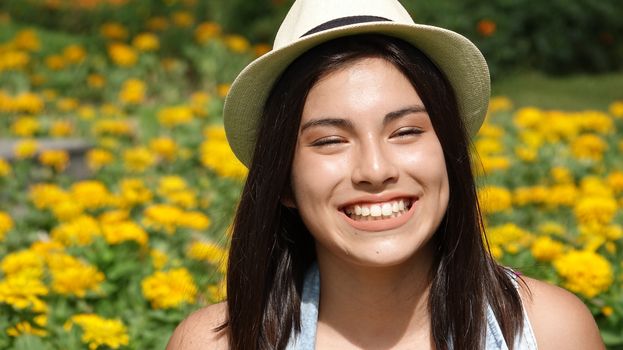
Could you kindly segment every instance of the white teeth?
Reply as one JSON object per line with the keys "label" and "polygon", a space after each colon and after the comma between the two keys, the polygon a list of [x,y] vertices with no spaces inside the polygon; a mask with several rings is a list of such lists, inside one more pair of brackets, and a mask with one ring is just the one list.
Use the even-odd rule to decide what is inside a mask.
{"label": "white teeth", "polygon": [[344,211],[351,219],[367,221],[374,220],[379,220],[397,217],[405,213],[411,207],[411,200],[407,199],[401,199],[399,200],[384,203],[372,204],[358,204],[345,208]]}
{"label": "white teeth", "polygon": [[370,208],[366,206],[365,206],[361,208],[361,215],[365,217],[365,216],[369,216],[370,214]]}
{"label": "white teeth", "polygon": [[382,215],[385,216],[390,216],[393,212],[393,208],[392,204],[388,203],[386,203],[382,205]]}
{"label": "white teeth", "polygon": [[382,212],[382,209],[380,205],[375,205],[377,204],[370,206],[370,214],[371,216],[376,217],[381,216]]}
{"label": "white teeth", "polygon": [[358,215],[362,215],[362,209],[360,205],[355,205],[355,214]]}

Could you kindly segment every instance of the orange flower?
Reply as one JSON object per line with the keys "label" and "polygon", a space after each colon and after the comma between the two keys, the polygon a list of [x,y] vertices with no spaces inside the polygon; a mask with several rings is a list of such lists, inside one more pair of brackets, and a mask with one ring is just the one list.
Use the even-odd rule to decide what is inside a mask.
{"label": "orange flower", "polygon": [[488,37],[494,34],[496,30],[496,23],[491,20],[487,19],[483,19],[478,22],[477,26],[477,30],[479,34],[485,37]]}

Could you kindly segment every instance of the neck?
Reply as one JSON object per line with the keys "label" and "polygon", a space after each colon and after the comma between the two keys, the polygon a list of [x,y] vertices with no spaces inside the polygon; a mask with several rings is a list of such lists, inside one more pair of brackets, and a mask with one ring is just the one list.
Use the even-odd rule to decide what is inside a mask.
{"label": "neck", "polygon": [[319,316],[319,329],[358,343],[371,345],[375,342],[380,346],[396,343],[407,336],[413,338],[427,338],[430,333],[430,318],[427,305],[431,279],[432,254],[426,250],[413,256],[410,260],[397,265],[378,267],[361,266],[327,257],[318,256],[318,262],[321,273]]}

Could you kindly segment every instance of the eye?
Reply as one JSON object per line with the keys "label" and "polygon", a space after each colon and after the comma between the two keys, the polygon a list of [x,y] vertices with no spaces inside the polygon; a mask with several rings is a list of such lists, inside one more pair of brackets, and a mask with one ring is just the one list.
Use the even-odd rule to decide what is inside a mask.
{"label": "eye", "polygon": [[403,138],[411,136],[416,136],[422,134],[424,131],[421,129],[414,127],[404,127],[395,131],[390,137],[395,138]]}
{"label": "eye", "polygon": [[311,143],[311,146],[315,147],[319,147],[335,145],[346,142],[343,138],[336,136],[330,136],[328,137],[324,137],[316,140]]}

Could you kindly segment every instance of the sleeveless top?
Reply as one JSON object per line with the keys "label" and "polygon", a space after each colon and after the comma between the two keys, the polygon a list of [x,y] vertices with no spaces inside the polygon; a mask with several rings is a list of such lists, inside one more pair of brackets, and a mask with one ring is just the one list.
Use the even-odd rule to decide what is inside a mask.
{"label": "sleeveless top", "polygon": [[[301,301],[300,311],[301,317],[301,332],[297,334],[293,331],[289,340],[286,350],[315,350],[316,331],[318,316],[318,310],[320,291],[320,277],[319,270],[315,262],[309,269],[305,276]],[[509,350],[500,327],[490,306],[487,304],[487,311],[486,315],[487,319],[486,338],[484,350]],[[524,318],[523,332],[516,337],[514,347],[515,350],[537,350],[536,340],[525,310],[523,310]],[[517,288],[516,276],[512,274],[514,284]]]}

